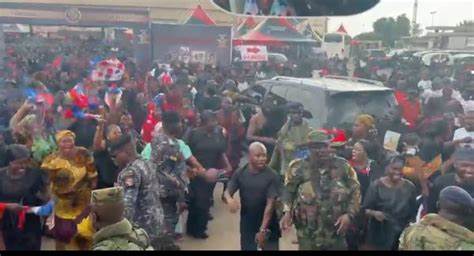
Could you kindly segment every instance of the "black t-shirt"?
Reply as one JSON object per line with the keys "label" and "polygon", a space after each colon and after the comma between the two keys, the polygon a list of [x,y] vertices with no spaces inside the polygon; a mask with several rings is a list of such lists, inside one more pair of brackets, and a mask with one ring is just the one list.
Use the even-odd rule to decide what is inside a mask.
{"label": "black t-shirt", "polygon": [[212,96],[210,97],[202,97],[200,105],[201,103],[202,110],[207,110],[216,111],[220,109],[221,107],[221,98],[217,96]]}
{"label": "black t-shirt", "polygon": [[228,190],[231,196],[239,189],[241,204],[241,214],[246,215],[246,214],[255,215],[263,215],[267,199],[278,197],[279,177],[273,170],[268,167],[261,171],[256,173],[250,172],[247,165],[246,165],[234,174],[228,184]]}
{"label": "black t-shirt", "polygon": [[96,167],[98,174],[98,189],[104,188],[113,187],[117,179],[118,174],[120,171],[118,167],[114,163],[109,154],[107,150],[99,151],[94,152],[95,167]]}
{"label": "black t-shirt", "polygon": [[89,149],[93,145],[93,141],[96,129],[97,123],[98,122],[94,119],[82,119],[73,123],[68,129],[69,130],[75,133],[76,137],[75,141],[76,146],[79,146],[84,147]]}
{"label": "black t-shirt", "polygon": [[427,209],[429,213],[436,213],[438,210],[437,204],[441,190],[449,186],[458,186],[462,188],[467,191],[470,195],[474,197],[474,184],[461,184],[457,182],[455,178],[457,174],[453,173],[449,173],[442,176],[439,176],[434,182],[433,186],[430,190],[430,191],[427,204]]}
{"label": "black t-shirt", "polygon": [[[7,203],[18,203],[27,206],[41,206],[44,202],[37,197],[37,192],[45,190],[47,176],[46,173],[38,169],[27,169],[24,175],[20,178],[14,179],[9,176],[7,172],[7,168],[0,169],[0,202]],[[2,230],[17,230],[18,218],[17,214],[6,210],[2,219]],[[25,232],[41,232],[40,217],[33,214],[27,214],[25,222]]]}
{"label": "black t-shirt", "polygon": [[209,133],[203,129],[198,128],[191,131],[188,141],[188,144],[197,160],[202,164],[204,168],[217,168],[221,166],[219,166],[222,154],[226,152],[227,142],[222,132],[222,127],[217,127],[213,133]]}

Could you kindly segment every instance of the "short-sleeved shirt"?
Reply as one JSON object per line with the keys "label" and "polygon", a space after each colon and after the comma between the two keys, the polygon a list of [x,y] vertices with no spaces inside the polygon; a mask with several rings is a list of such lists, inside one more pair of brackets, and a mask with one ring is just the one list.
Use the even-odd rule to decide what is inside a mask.
{"label": "short-sleeved shirt", "polygon": [[197,160],[202,164],[204,168],[218,168],[222,154],[226,153],[227,145],[227,141],[224,135],[221,127],[217,127],[212,133],[209,133],[203,129],[198,128],[192,131],[189,137],[188,144]]}
{"label": "short-sleeved shirt", "polygon": [[279,182],[280,182],[279,178],[275,171],[267,167],[259,172],[250,172],[247,165],[237,171],[232,177],[228,184],[228,190],[230,195],[233,195],[238,189],[239,191],[242,208],[241,209],[241,214],[256,214],[258,215],[263,214],[266,204],[267,199],[276,198],[278,195]]}
{"label": "short-sleeved shirt", "polygon": [[[179,145],[179,149],[185,160],[187,160],[192,156],[192,152],[189,146],[183,141],[179,139],[177,139],[178,145]],[[144,159],[149,160],[150,160],[151,156],[151,152],[152,148],[151,147],[151,143],[147,143],[145,147],[141,153],[141,155]]]}

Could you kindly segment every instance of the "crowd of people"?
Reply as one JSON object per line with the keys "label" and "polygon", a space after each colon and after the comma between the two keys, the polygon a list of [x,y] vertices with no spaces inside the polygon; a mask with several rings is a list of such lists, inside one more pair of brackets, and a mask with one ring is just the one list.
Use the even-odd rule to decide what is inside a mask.
{"label": "crowd of people", "polygon": [[[57,250],[112,250],[135,249],[175,250],[184,233],[197,239],[208,239],[207,226],[214,219],[210,212],[217,181],[225,184],[222,199],[234,213],[240,209],[241,246],[243,250],[277,250],[279,238],[295,225],[300,250],[368,249],[389,250],[474,249],[474,112],[472,94],[473,80],[453,80],[447,66],[427,67],[395,60],[390,64],[391,72],[388,76],[379,72],[376,64],[356,65],[354,76],[376,79],[394,89],[400,112],[396,121],[377,120],[368,113],[360,113],[351,127],[310,127],[306,119],[310,116],[300,102],[259,101],[241,93],[256,80],[275,75],[311,76],[306,64],[292,65],[263,63],[222,67],[180,63],[155,64],[150,71],[137,68],[132,59],[115,46],[109,46],[107,50],[93,51],[104,42],[72,40],[59,47],[30,50],[27,55],[11,44],[2,71],[0,158],[0,204],[2,236],[6,250],[41,250],[42,235],[53,236]],[[317,63],[321,74],[349,75],[347,61],[335,58]],[[384,148],[380,130],[390,130],[402,135],[395,151]],[[102,65],[118,66],[102,79],[90,75]],[[114,72],[119,73],[125,71],[119,79],[111,79]],[[187,210],[186,224],[179,222]],[[238,190],[241,199],[233,198]]]}

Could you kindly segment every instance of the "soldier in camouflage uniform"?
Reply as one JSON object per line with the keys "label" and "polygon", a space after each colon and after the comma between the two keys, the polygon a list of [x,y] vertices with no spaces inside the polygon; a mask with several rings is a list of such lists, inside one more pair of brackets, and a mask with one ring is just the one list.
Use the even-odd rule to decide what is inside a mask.
{"label": "soldier in camouflage uniform", "polygon": [[151,160],[157,167],[157,174],[160,186],[160,197],[164,212],[165,227],[168,234],[173,235],[179,219],[178,203],[182,209],[185,204],[185,195],[187,187],[189,183],[186,174],[186,163],[185,159],[190,156],[183,156],[180,149],[180,142],[176,138],[181,132],[181,122],[179,116],[176,112],[167,112],[163,114],[163,127],[162,131],[156,134],[153,139],[151,145]]}
{"label": "soldier in camouflage uniform", "polygon": [[109,188],[91,191],[91,216],[94,227],[97,231],[93,237],[93,241],[92,250],[114,251],[119,250],[153,250],[150,244],[150,240],[145,230],[133,226],[124,216],[124,206],[123,189],[120,187],[112,187],[114,188]]}
{"label": "soldier in camouflage uniform", "polygon": [[288,166],[291,161],[296,158],[295,155],[297,147],[296,146],[305,142],[306,140],[306,136],[310,130],[310,125],[302,118],[306,117],[310,117],[304,114],[306,113],[302,104],[294,102],[295,103],[288,103],[289,119],[281,129],[278,134],[277,145],[273,153],[269,166],[270,167],[275,170],[283,177]]}
{"label": "soldier in camouflage uniform", "polygon": [[307,146],[312,154],[306,159],[297,159],[291,162],[285,176],[285,187],[283,199],[284,211],[284,216],[281,221],[282,230],[288,229],[293,221],[297,231],[299,250],[343,250],[347,249],[344,235],[354,216],[359,211],[360,203],[360,186],[354,171],[344,159],[335,156],[330,147],[330,138],[323,130],[311,130],[307,136]]}
{"label": "soldier in camouflage uniform", "polygon": [[152,241],[153,247],[157,250],[163,249],[164,245],[170,243],[169,237],[165,236],[164,223],[164,214],[160,199],[160,192],[158,179],[155,165],[151,162],[144,160],[138,155],[131,139],[130,135],[123,135],[109,146],[109,150],[111,157],[116,165],[121,168],[121,172],[118,174],[117,185],[124,189],[125,217],[134,224],[146,230]]}
{"label": "soldier in camouflage uniform", "polygon": [[439,198],[439,205],[440,209],[438,214],[429,214],[423,217],[418,224],[413,224],[405,229],[400,237],[399,250],[461,250],[474,251],[474,233],[464,226],[468,223],[469,219],[474,218],[474,201],[470,194],[461,188],[456,186],[448,186],[441,191]]}

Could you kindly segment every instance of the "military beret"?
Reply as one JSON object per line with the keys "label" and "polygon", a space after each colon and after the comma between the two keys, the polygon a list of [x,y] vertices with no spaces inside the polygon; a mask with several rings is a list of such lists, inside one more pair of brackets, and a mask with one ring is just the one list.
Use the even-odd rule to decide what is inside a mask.
{"label": "military beret", "polygon": [[473,199],[468,192],[461,188],[457,186],[449,186],[441,190],[439,198],[440,201],[444,201],[453,203],[466,208],[469,209],[474,209],[474,201]]}
{"label": "military beret", "polygon": [[113,187],[109,188],[93,190],[91,193],[91,204],[95,205],[104,204],[115,204],[122,203],[124,199],[123,191],[123,187]]}
{"label": "military beret", "polygon": [[132,139],[130,135],[128,134],[124,134],[112,142],[108,145],[108,149],[109,153],[113,153],[116,151],[121,149],[126,145],[132,141]]}

